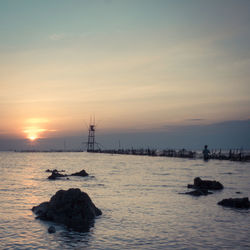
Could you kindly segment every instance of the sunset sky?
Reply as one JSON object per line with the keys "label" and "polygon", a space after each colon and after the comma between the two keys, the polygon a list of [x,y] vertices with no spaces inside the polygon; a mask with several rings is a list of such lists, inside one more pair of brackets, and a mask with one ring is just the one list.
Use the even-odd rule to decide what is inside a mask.
{"label": "sunset sky", "polygon": [[[66,138],[83,136],[79,141],[84,141],[90,117],[95,117],[103,144],[112,138],[117,142],[118,138],[123,138],[133,145],[133,138],[141,139],[141,146],[149,145],[154,138],[165,138],[167,147],[173,146],[177,147],[188,146],[187,138],[202,136],[212,127],[214,142],[208,134],[211,145],[234,146],[234,141],[225,142],[226,134],[236,137],[235,146],[250,147],[250,61],[250,0],[218,0],[214,1],[200,0],[91,0],[87,1],[83,0],[0,0],[0,149],[14,148],[14,140],[30,139],[30,141],[47,140],[47,146],[52,147]],[[218,141],[218,134],[225,133],[225,138]],[[175,136],[182,134],[185,142]],[[160,144],[164,147],[163,140]]]}

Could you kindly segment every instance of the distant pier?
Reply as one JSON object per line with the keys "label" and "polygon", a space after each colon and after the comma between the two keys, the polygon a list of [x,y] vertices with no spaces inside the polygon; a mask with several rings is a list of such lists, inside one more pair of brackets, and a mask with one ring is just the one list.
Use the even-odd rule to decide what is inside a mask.
{"label": "distant pier", "polygon": [[[137,149],[99,149],[101,148],[93,150],[89,150],[86,152],[93,153],[115,154],[124,155],[131,155],[150,156],[155,157],[153,156],[164,157],[182,158],[193,159],[202,159],[203,155],[201,151],[194,151],[183,149],[178,150],[174,149],[158,150],[160,149],[141,149],[143,148]],[[226,151],[224,150],[211,150],[209,157],[209,159],[224,160],[243,162],[250,162],[250,151],[245,151],[241,149],[231,149]],[[15,150],[15,152],[24,153],[55,153],[78,152],[83,152],[83,149],[69,150],[52,150],[54,149],[48,150],[37,150],[33,149],[31,150]]]}
{"label": "distant pier", "polygon": [[[95,153],[117,154],[126,155],[134,155],[149,156],[170,157],[182,158],[195,159],[203,158],[202,152],[194,151],[183,149],[178,150],[174,149],[159,150],[153,149],[135,149],[131,148],[133,149],[100,149],[88,152]],[[211,150],[211,154],[209,155],[209,159],[225,160],[236,161],[245,162],[249,162],[250,160],[250,152],[244,151],[239,149],[235,149],[233,150],[231,149],[227,151],[217,150]]]}

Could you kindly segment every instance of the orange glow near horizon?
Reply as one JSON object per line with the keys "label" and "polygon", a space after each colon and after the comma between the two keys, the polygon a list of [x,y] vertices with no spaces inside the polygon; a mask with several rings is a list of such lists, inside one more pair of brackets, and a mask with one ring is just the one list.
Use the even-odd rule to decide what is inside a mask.
{"label": "orange glow near horizon", "polygon": [[48,119],[42,118],[30,118],[26,120],[26,124],[29,126],[26,126],[23,130],[23,131],[26,135],[26,138],[30,140],[30,141],[34,141],[38,139],[38,138],[42,138],[41,134],[47,131],[51,131],[50,130],[46,128],[41,128],[42,125],[44,127],[45,123],[48,123],[49,121]]}
{"label": "orange glow near horizon", "polygon": [[37,139],[37,137],[35,136],[31,136],[27,138],[32,141],[33,141]]}
{"label": "orange glow near horizon", "polygon": [[47,131],[47,129],[40,128],[36,127],[30,127],[26,128],[23,132],[26,134],[26,138],[32,141],[37,140],[35,139],[41,138],[41,135],[39,135],[43,132]]}

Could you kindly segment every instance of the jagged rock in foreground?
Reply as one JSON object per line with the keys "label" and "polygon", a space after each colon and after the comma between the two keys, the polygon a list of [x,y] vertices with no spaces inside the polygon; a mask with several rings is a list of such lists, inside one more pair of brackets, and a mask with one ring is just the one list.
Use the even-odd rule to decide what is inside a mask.
{"label": "jagged rock in foreground", "polygon": [[188,184],[187,188],[201,189],[216,190],[220,190],[224,188],[222,184],[220,182],[216,181],[207,180],[203,180],[199,177],[196,177],[194,180],[194,184]]}
{"label": "jagged rock in foreground", "polygon": [[79,189],[73,189],[73,188],[66,191],[64,190],[60,190],[53,196],[51,198],[49,202],[44,202],[39,205],[32,208],[32,211],[38,216],[35,218],[39,219],[61,223],[72,229],[76,231],[84,232],[88,231],[94,222],[94,218],[102,214],[101,210],[97,208],[91,200],[87,193],[83,192]]}
{"label": "jagged rock in foreground", "polygon": [[234,198],[224,199],[216,204],[220,205],[225,206],[227,207],[238,208],[243,208],[247,209],[250,208],[250,203],[248,197],[243,197],[245,198]]}
{"label": "jagged rock in foreground", "polygon": [[206,189],[198,189],[190,192],[182,193],[184,194],[188,194],[193,196],[197,196],[206,195],[212,194],[214,193],[210,192]]}
{"label": "jagged rock in foreground", "polygon": [[82,176],[83,177],[88,176],[88,173],[84,170],[79,171],[81,172],[77,172],[70,175],[73,176]]}

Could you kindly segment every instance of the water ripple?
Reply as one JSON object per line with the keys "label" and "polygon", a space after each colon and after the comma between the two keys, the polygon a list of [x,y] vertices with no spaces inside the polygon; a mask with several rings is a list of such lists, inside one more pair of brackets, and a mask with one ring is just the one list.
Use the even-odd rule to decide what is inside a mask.
{"label": "water ripple", "polygon": [[[154,157],[90,154],[86,153],[36,153],[30,154],[22,153],[4,153],[0,152],[0,168],[2,175],[0,186],[1,203],[0,208],[0,249],[134,249],[249,249],[250,242],[249,235],[250,229],[249,210],[243,210],[218,207],[217,202],[223,198],[249,196],[250,165],[221,161],[211,161],[206,164],[201,160],[194,160]],[[36,220],[34,215],[30,209],[35,205],[48,200],[58,189],[67,189],[72,187],[81,189],[89,194],[95,204],[102,209],[103,215],[96,219],[94,225],[88,233],[80,233],[69,231],[62,225]],[[193,178],[197,176],[208,179],[215,179],[222,182],[226,189],[206,197],[193,197],[177,194],[187,190],[186,185],[193,182]],[[87,178],[75,177],[65,178],[55,181],[49,181],[45,169],[64,169],[68,174],[84,169],[91,175]],[[54,225],[58,231],[54,234],[48,234],[47,229],[50,225]],[[240,190],[241,194],[235,194]]]}

